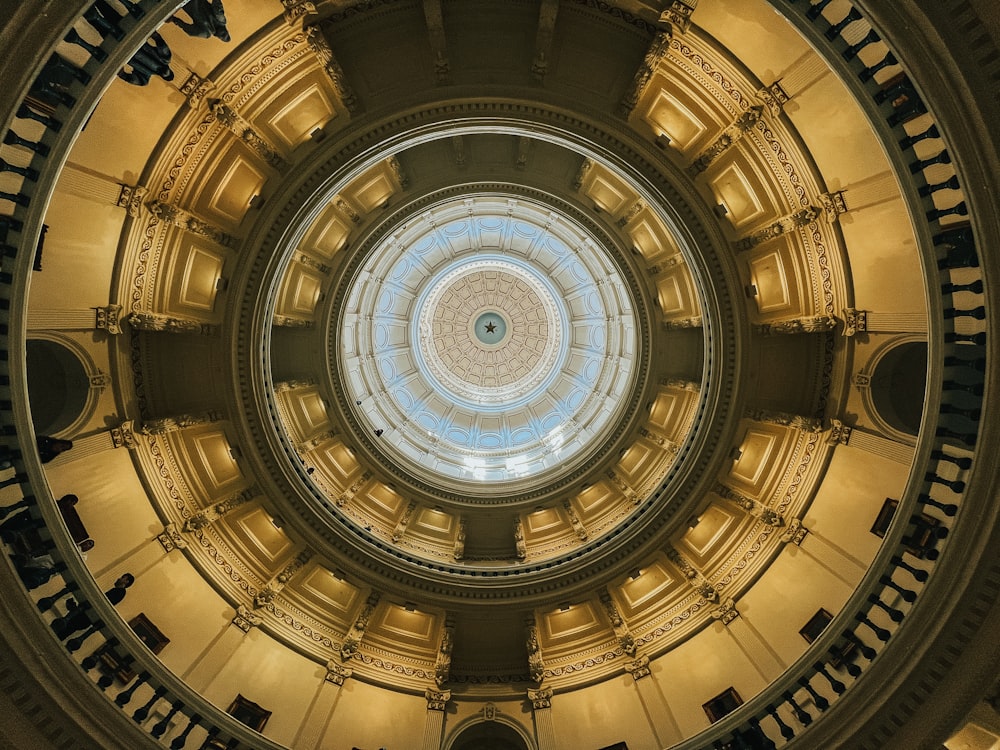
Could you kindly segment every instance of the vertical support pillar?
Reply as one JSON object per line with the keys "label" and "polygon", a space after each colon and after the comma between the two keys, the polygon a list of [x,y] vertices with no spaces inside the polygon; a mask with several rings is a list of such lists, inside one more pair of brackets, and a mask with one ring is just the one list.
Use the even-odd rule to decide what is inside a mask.
{"label": "vertical support pillar", "polygon": [[769,682],[781,674],[786,666],[757,630],[746,620],[741,615],[736,608],[734,602],[730,599],[725,602],[712,613],[713,618],[721,622],[726,631],[765,681]]}
{"label": "vertical support pillar", "polygon": [[330,725],[343,684],[353,674],[353,670],[339,663],[335,660],[329,660],[326,666],[325,677],[319,688],[294,740],[291,745],[309,750],[318,750],[324,743],[326,733]]}
{"label": "vertical support pillar", "polygon": [[445,713],[447,704],[451,697],[451,692],[447,690],[442,691],[429,689],[424,692],[427,704],[422,750],[440,750],[443,736]]}
{"label": "vertical support pillar", "polygon": [[229,662],[242,644],[245,636],[252,627],[260,624],[262,620],[240,604],[233,618],[202,651],[182,676],[185,682],[195,690],[203,693],[209,687],[224,665]]}
{"label": "vertical support pillar", "polygon": [[625,663],[625,670],[632,676],[644,710],[659,747],[668,747],[683,739],[680,729],[661,690],[651,675],[648,656],[640,655],[635,659]]}
{"label": "vertical support pillar", "polygon": [[528,689],[527,695],[532,704],[536,738],[538,750],[558,750],[551,712],[551,702],[553,694],[551,689],[540,689],[536,690]]}

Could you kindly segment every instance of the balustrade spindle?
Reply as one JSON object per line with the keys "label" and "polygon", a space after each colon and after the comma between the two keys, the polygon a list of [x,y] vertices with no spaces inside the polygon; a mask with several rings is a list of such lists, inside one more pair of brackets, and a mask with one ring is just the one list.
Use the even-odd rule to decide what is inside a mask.
{"label": "balustrade spindle", "polygon": [[955,406],[951,404],[943,403],[940,408],[940,414],[952,414],[962,416],[974,422],[980,421],[981,415],[981,408],[963,408]]}
{"label": "balustrade spindle", "polygon": [[986,332],[979,332],[972,334],[966,334],[954,332],[946,332],[944,335],[944,341],[947,343],[969,343],[981,346],[986,344]]}
{"label": "balustrade spindle", "polygon": [[929,471],[925,473],[925,481],[941,484],[956,493],[962,493],[965,489],[965,482],[961,480],[949,480],[933,472]]}
{"label": "balustrade spindle", "polygon": [[182,750],[185,746],[188,737],[193,728],[198,725],[202,717],[198,714],[194,714],[188,718],[188,724],[181,734],[174,738],[170,745],[170,750]]}
{"label": "balustrade spindle", "polygon": [[834,678],[829,672],[827,668],[827,665],[821,662],[815,662],[814,667],[818,673],[823,675],[827,680],[836,695],[841,695],[846,691],[846,687],[844,683]]}
{"label": "balustrade spindle", "polygon": [[985,372],[986,364],[986,358],[982,357],[966,358],[955,355],[949,355],[944,358],[943,363],[946,367],[962,367],[981,372]]}
{"label": "balustrade spindle", "polygon": [[166,688],[161,686],[155,689],[154,693],[145,704],[134,712],[132,718],[138,723],[145,721],[155,703],[159,701],[167,692]]}
{"label": "balustrade spindle", "polygon": [[0,172],[7,172],[21,176],[30,181],[35,182],[37,181],[39,174],[37,170],[30,167],[19,167],[8,162],[0,157]]}
{"label": "balustrade spindle", "polygon": [[792,740],[795,736],[794,730],[791,727],[784,723],[773,704],[769,704],[766,709],[769,714],[776,723],[782,736],[786,740]]}
{"label": "balustrade spindle", "polygon": [[906,603],[913,603],[916,599],[916,592],[905,588],[898,584],[889,576],[884,575],[879,578],[880,583],[896,591]]}
{"label": "balustrade spindle", "polygon": [[958,190],[960,186],[957,176],[953,176],[949,179],[940,183],[924,185],[918,189],[918,194],[923,197],[929,196],[935,192],[946,189]]}
{"label": "balustrade spindle", "polygon": [[946,380],[942,382],[942,387],[944,391],[960,391],[968,393],[971,395],[981,397],[983,394],[983,383],[972,383],[968,384],[952,380]]}
{"label": "balustrade spindle", "polygon": [[814,687],[810,683],[809,679],[803,676],[798,679],[798,683],[808,692],[817,708],[822,712],[828,709],[830,705],[829,700],[816,691]]}
{"label": "balustrade spindle", "polygon": [[785,702],[789,704],[797,720],[804,726],[809,726],[812,722],[812,716],[799,705],[790,691],[784,691],[782,695]]}
{"label": "balustrade spindle", "polygon": [[14,130],[8,130],[4,137],[3,144],[18,146],[28,149],[42,156],[48,155],[50,149],[48,145],[38,142],[31,141],[20,136]]}
{"label": "balustrade spindle", "polygon": [[3,191],[0,191],[0,200],[5,200],[24,207],[29,206],[30,201],[30,197],[22,193],[18,193],[16,194]]}
{"label": "balustrade spindle", "polygon": [[[966,284],[944,283],[941,288],[943,294],[952,294],[956,292],[969,292],[979,294],[983,293],[983,284],[982,280],[977,280]],[[982,334],[985,344],[985,333]]]}
{"label": "balustrade spindle", "polygon": [[866,660],[873,661],[876,655],[876,651],[865,643],[853,632],[849,630],[843,630],[842,635],[857,646],[859,651]]}
{"label": "balustrade spindle", "polygon": [[91,55],[97,62],[104,62],[107,58],[107,53],[99,47],[92,44],[79,35],[75,28],[71,28],[64,38],[67,43],[73,44],[81,47]]}
{"label": "balustrade spindle", "polygon": [[138,688],[146,683],[150,678],[150,673],[143,671],[138,676],[131,686],[121,692],[120,691],[113,701],[120,707],[124,708],[131,700],[134,694]]}
{"label": "balustrade spindle", "polygon": [[102,37],[110,36],[119,41],[124,38],[124,32],[120,26],[122,16],[112,9],[110,5],[104,0],[95,0],[94,4],[82,15],[87,21]]}
{"label": "balustrade spindle", "polygon": [[942,165],[951,164],[951,158],[948,150],[943,150],[932,157],[915,161],[910,164],[910,168],[911,174],[916,174],[923,171],[930,166],[941,164]]}
{"label": "balustrade spindle", "polygon": [[832,0],[820,0],[819,2],[811,6],[809,10],[806,13],[807,17],[813,20],[817,19],[825,8],[829,5]]}
{"label": "balustrade spindle", "polygon": [[918,499],[926,505],[929,505],[938,508],[942,513],[948,517],[954,517],[957,512],[958,506],[954,504],[946,504],[938,501],[926,494],[920,494]]}
{"label": "balustrade spindle", "polygon": [[907,150],[920,141],[931,138],[939,138],[940,134],[936,126],[932,124],[929,128],[920,133],[904,138],[899,141],[899,145],[903,150]]}
{"label": "balustrade spindle", "polygon": [[763,730],[760,724],[760,720],[756,717],[751,717],[748,722],[754,733],[759,747],[763,750],[776,750],[776,745]]}
{"label": "balustrade spindle", "polygon": [[858,9],[852,6],[849,12],[842,20],[825,31],[825,35],[827,39],[832,40],[841,35],[848,26],[854,22],[862,19],[862,15]]}
{"label": "balustrade spindle", "polygon": [[927,571],[922,569],[916,568],[906,562],[900,556],[895,556],[890,560],[893,564],[906,570],[913,576],[915,580],[922,583],[927,581],[929,575]]}
{"label": "balustrade spindle", "polygon": [[174,716],[185,707],[183,702],[178,701],[173,703],[170,709],[163,719],[155,724],[151,730],[152,737],[158,738],[162,737],[167,731]]}
{"label": "balustrade spindle", "polygon": [[899,624],[904,618],[904,613],[900,610],[892,607],[883,602],[877,595],[872,594],[867,598],[870,603],[886,612],[892,621]]}
{"label": "balustrade spindle", "polygon": [[862,49],[881,40],[879,36],[872,28],[865,37],[855,44],[850,46],[842,55],[845,60],[851,60],[855,58]]}
{"label": "balustrade spindle", "polygon": [[885,55],[881,61],[859,72],[859,78],[862,82],[866,82],[870,80],[880,71],[889,66],[897,64],[897,59],[891,51]]}
{"label": "balustrade spindle", "polygon": [[976,444],[977,435],[975,432],[963,433],[957,431],[946,427],[938,427],[935,432],[936,436],[951,439],[971,447]]}
{"label": "balustrade spindle", "polygon": [[940,209],[936,208],[926,212],[927,221],[934,222],[951,215],[968,216],[968,210],[966,202],[962,201],[948,208],[944,208]]}
{"label": "balustrade spindle", "polygon": [[0,215],[0,227],[3,231],[5,237],[7,232],[11,231],[20,232],[23,228],[23,222],[20,221],[9,215]]}
{"label": "balustrade spindle", "polygon": [[75,653],[90,636],[99,632],[104,625],[103,621],[99,620],[90,625],[83,633],[66,641],[66,647],[69,652]]}
{"label": "balustrade spindle", "polygon": [[969,457],[959,457],[950,455],[939,449],[934,449],[929,456],[933,459],[946,461],[955,465],[960,469],[967,470],[972,467],[972,459]]}
{"label": "balustrade spindle", "polygon": [[889,641],[890,635],[890,631],[877,625],[865,614],[857,613],[854,618],[860,623],[867,626],[871,630],[878,640],[884,643]]}
{"label": "balustrade spindle", "polygon": [[21,104],[16,113],[16,118],[24,120],[32,120],[41,123],[46,127],[55,131],[59,131],[62,126],[62,122],[46,115],[35,112],[31,107],[26,104]]}
{"label": "balustrade spindle", "polygon": [[977,320],[984,320],[986,316],[985,306],[977,306],[979,307],[968,309],[946,308],[943,312],[944,319],[951,319],[963,317],[967,317]]}
{"label": "balustrade spindle", "polygon": [[86,673],[96,666],[99,661],[100,655],[108,648],[118,646],[118,638],[112,637],[93,651],[87,657],[82,660],[81,665]]}

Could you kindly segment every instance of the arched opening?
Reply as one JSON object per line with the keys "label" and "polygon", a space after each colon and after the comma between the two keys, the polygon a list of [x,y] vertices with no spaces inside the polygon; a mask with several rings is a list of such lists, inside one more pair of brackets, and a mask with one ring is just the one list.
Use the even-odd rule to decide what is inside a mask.
{"label": "arched opening", "polygon": [[53,435],[61,433],[78,420],[87,405],[90,389],[90,380],[84,364],[73,351],[57,342],[46,339],[29,339],[26,344],[26,363],[29,400],[33,425],[37,434]]}
{"label": "arched opening", "polygon": [[926,386],[927,352],[927,343],[920,341],[908,341],[891,349],[878,361],[873,372],[871,383],[872,402],[880,418],[893,429],[915,437],[919,430]]}
{"label": "arched opening", "polygon": [[530,750],[526,742],[515,729],[505,724],[495,721],[485,721],[473,725],[462,731],[451,746],[451,750]]}

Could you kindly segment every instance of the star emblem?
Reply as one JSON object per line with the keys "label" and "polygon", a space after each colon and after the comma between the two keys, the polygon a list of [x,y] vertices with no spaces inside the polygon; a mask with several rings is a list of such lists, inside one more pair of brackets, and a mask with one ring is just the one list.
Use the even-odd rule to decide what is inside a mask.
{"label": "star emblem", "polygon": [[496,328],[496,325],[491,321],[485,325],[485,328],[488,333],[494,333]]}

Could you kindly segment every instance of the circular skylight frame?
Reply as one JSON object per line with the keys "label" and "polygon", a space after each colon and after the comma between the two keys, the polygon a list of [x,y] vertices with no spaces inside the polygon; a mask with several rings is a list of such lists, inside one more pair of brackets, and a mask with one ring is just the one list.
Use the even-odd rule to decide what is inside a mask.
{"label": "circular skylight frame", "polygon": [[[536,199],[512,198],[507,190],[485,191],[481,189],[423,206],[419,213],[406,213],[397,221],[389,220],[343,278],[337,319],[330,328],[331,371],[361,432],[377,436],[376,450],[384,466],[386,461],[427,484],[468,501],[494,503],[540,488],[582,466],[621,422],[642,369],[638,317],[628,275],[613,258],[614,250],[570,215]],[[490,266],[519,274],[540,295],[554,329],[541,371],[503,405],[484,406],[470,389],[463,392],[432,363],[425,346],[407,344],[420,333],[422,310],[433,309],[436,290],[466,273]],[[457,251],[427,244],[429,238],[467,222],[487,221],[529,242],[485,249],[474,242]],[[371,348],[378,340],[400,342],[391,360]],[[436,260],[406,260],[410,251]],[[408,325],[399,324],[400,314],[410,317]],[[590,341],[580,343],[585,328]],[[395,333],[386,331],[396,320]]]}

